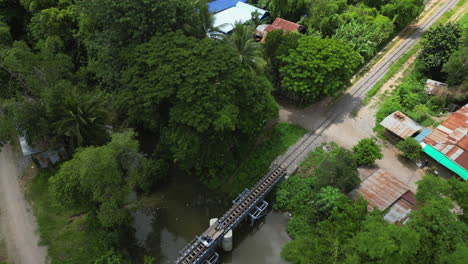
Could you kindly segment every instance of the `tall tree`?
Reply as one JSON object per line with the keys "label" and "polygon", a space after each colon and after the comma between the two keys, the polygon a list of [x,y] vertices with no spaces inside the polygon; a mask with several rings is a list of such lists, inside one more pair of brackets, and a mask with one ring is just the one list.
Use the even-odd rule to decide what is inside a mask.
{"label": "tall tree", "polygon": [[304,19],[304,24],[308,29],[309,34],[315,30],[319,32],[325,36],[332,36],[337,28],[339,28],[342,24],[342,19],[339,15],[346,10],[347,6],[347,0],[311,0],[308,5],[307,15]]}
{"label": "tall tree", "polygon": [[114,88],[119,86],[118,80],[126,65],[122,57],[127,47],[147,42],[157,33],[171,32],[198,23],[196,9],[190,0],[162,0],[158,1],[136,0],[123,0],[119,1],[109,0],[84,0],[78,2],[78,9],[81,13],[80,18],[80,37],[84,40],[88,50],[89,64],[88,69],[96,75],[106,88]]}
{"label": "tall tree", "polygon": [[293,97],[298,97],[303,102],[312,102],[323,96],[332,96],[347,84],[355,70],[362,60],[359,54],[351,49],[348,45],[338,40],[332,39],[323,39],[312,36],[307,36],[299,39],[297,50],[290,50],[289,54],[280,58],[285,65],[280,70],[282,81],[282,89]]}
{"label": "tall tree", "polygon": [[221,33],[219,33],[219,29],[214,26],[215,19],[213,13],[210,12],[207,3],[202,1],[195,1],[194,5],[197,9],[197,22],[193,24],[187,26],[187,30],[189,34],[200,38],[204,38],[208,36],[217,37],[221,38]]}
{"label": "tall tree", "polygon": [[417,232],[420,237],[420,246],[416,254],[412,259],[412,263],[439,263],[443,258],[456,250],[458,245],[463,245],[466,249],[465,241],[468,230],[467,225],[459,220],[456,215],[450,211],[453,207],[452,202],[445,198],[439,196],[425,204],[422,208],[411,213],[408,226]]}
{"label": "tall tree", "polygon": [[122,94],[120,103],[132,122],[143,125],[148,129],[161,132],[161,141],[171,152],[175,161],[185,168],[213,168],[212,172],[230,162],[235,162],[238,148],[242,141],[247,142],[263,127],[266,121],[277,115],[277,106],[271,95],[271,86],[264,77],[256,75],[242,65],[233,50],[223,43],[208,38],[200,39],[185,36],[180,32],[154,36],[149,42],[136,47],[128,56],[130,66],[125,73],[122,81],[127,88]]}
{"label": "tall tree", "polygon": [[440,74],[442,67],[449,59],[452,53],[457,50],[461,41],[461,30],[459,24],[447,23],[448,24],[438,26],[429,30],[426,34],[426,38],[422,43],[422,49],[420,57],[423,62],[428,73],[434,78],[440,78]]}
{"label": "tall tree", "polygon": [[344,193],[348,193],[359,185],[360,181],[357,170],[356,164],[356,160],[352,152],[340,147],[336,153],[327,153],[324,158],[317,167],[314,173],[316,178],[315,189],[319,190],[324,187],[331,186],[338,188]]}
{"label": "tall tree", "polygon": [[380,214],[374,214],[367,217],[365,221],[363,230],[357,233],[349,243],[348,255],[344,263],[374,263],[391,264],[395,263],[408,264],[413,263],[412,258],[415,254],[420,246],[419,241],[419,235],[413,230],[407,226],[403,225],[396,225],[385,221]]}
{"label": "tall tree", "polygon": [[314,227],[312,233],[305,233],[300,236],[286,245],[281,252],[281,256],[291,263],[300,264],[340,263],[343,263],[346,257],[347,249],[346,245],[352,239],[353,235],[361,229],[367,213],[367,203],[362,199],[355,202],[344,196],[336,202],[331,210],[330,217],[327,219],[318,223],[312,223]]}
{"label": "tall tree", "polygon": [[265,62],[262,55],[261,47],[259,43],[254,41],[255,28],[253,26],[241,24],[236,24],[235,28],[233,33],[225,38],[226,44],[233,49],[237,56],[240,63],[246,67],[253,71],[260,72],[262,71],[265,65]]}
{"label": "tall tree", "polygon": [[290,50],[295,50],[298,44],[298,40],[303,36],[301,34],[294,32],[285,32],[281,30],[275,30],[268,32],[263,48],[265,58],[268,62],[267,67],[270,72],[272,82],[276,88],[280,88],[281,80],[279,70],[284,65],[280,58],[288,55]]}
{"label": "tall tree", "polygon": [[107,137],[106,128],[105,128],[107,112],[104,108],[105,99],[98,94],[90,94],[80,95],[79,92],[68,84],[65,84],[60,87],[65,87],[68,91],[67,95],[63,98],[64,102],[57,106],[57,115],[56,120],[53,124],[57,136],[64,137],[70,150],[73,150],[78,147],[89,145],[97,145],[105,143]]}
{"label": "tall tree", "polygon": [[273,18],[280,17],[289,20],[293,21],[297,21],[300,17],[300,16],[304,14],[304,10],[307,4],[307,0],[268,0],[268,8],[272,14]]}
{"label": "tall tree", "polygon": [[[129,166],[136,163],[141,163],[143,158],[138,155],[138,143],[134,138],[134,132],[127,131],[127,132],[114,134],[110,143],[104,146],[98,147],[88,147],[79,149],[74,155],[72,160],[65,162],[60,168],[56,175],[49,179],[50,189],[52,196],[58,204],[67,208],[92,210],[96,214],[100,226],[111,229],[128,224],[129,214],[123,207],[126,198],[129,192],[134,186],[135,180],[131,177],[144,177],[144,175],[131,172],[139,166]],[[134,159],[129,162],[128,156],[139,157],[142,159]]]}

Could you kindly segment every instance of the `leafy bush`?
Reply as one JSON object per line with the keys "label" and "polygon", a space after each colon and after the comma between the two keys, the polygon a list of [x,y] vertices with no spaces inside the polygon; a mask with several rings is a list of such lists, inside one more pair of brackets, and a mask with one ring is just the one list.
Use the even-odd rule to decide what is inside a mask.
{"label": "leafy bush", "polygon": [[338,188],[345,193],[349,192],[359,185],[360,181],[357,170],[356,164],[356,160],[352,152],[343,148],[339,148],[336,154],[327,154],[324,159],[317,167],[314,173],[316,180],[315,189],[319,190],[324,187],[331,186]]}
{"label": "leafy bush", "polygon": [[62,263],[74,264],[91,263],[105,252],[107,252],[113,248],[118,244],[118,235],[112,232],[105,231],[96,226],[96,220],[85,211],[81,211],[72,209],[60,208],[54,206],[55,202],[50,192],[48,179],[54,175],[56,170],[54,167],[50,169],[42,169],[39,173],[32,181],[28,188],[28,193],[32,201],[32,207],[38,223],[38,231],[41,237],[41,243],[47,245],[48,251],[48,256],[52,264],[64,264]]}
{"label": "leafy bush", "polygon": [[[291,237],[296,238],[298,238],[306,234],[310,233],[313,229],[311,226],[311,222],[307,215],[303,214],[295,214],[289,222],[288,221],[287,231]],[[312,210],[312,208],[309,209]]]}
{"label": "leafy bush", "polygon": [[359,141],[358,144],[353,147],[353,150],[355,154],[356,160],[358,165],[365,165],[372,166],[374,163],[376,159],[380,159],[383,158],[380,145],[377,144],[375,140],[370,138],[366,138]]}
{"label": "leafy bush", "polygon": [[397,148],[402,152],[403,156],[404,156],[412,160],[414,160],[420,157],[421,147],[418,141],[411,137],[407,137],[405,140],[401,141],[397,144]]}
{"label": "leafy bush", "polygon": [[217,188],[224,192],[233,196],[236,195],[248,186],[251,186],[266,174],[271,164],[278,156],[282,154],[292,145],[304,135],[306,131],[302,127],[285,123],[279,123],[270,129],[266,130],[258,137],[264,140],[252,148],[244,149],[243,156],[243,160],[231,167],[226,167],[222,174],[215,178],[209,178],[206,182],[210,188]]}
{"label": "leafy bush", "polygon": [[304,207],[308,208],[314,197],[315,192],[314,189],[314,185],[315,179],[312,177],[302,177],[294,176],[296,177],[291,177],[287,180],[283,181],[278,188],[276,195],[276,200],[274,204],[274,208],[293,212],[301,211]]}

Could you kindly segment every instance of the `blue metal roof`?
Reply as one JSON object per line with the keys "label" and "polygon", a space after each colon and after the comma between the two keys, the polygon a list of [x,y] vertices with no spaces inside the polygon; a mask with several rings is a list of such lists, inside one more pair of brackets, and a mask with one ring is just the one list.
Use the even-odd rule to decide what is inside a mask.
{"label": "blue metal roof", "polygon": [[237,2],[242,2],[244,3],[248,1],[246,0],[217,0],[209,3],[208,4],[208,8],[210,13],[214,13],[219,12],[226,9],[236,6]]}
{"label": "blue metal roof", "polygon": [[415,141],[416,140],[420,143],[422,142],[424,138],[432,132],[433,131],[427,128],[425,128],[415,137]]}

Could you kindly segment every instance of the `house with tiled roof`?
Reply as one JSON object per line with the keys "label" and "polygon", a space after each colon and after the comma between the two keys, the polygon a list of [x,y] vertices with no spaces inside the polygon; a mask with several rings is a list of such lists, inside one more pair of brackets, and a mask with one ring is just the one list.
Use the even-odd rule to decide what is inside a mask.
{"label": "house with tiled roof", "polygon": [[467,181],[468,177],[468,104],[467,104],[449,116],[446,120],[430,133],[422,139],[422,143],[421,144],[424,152]]}

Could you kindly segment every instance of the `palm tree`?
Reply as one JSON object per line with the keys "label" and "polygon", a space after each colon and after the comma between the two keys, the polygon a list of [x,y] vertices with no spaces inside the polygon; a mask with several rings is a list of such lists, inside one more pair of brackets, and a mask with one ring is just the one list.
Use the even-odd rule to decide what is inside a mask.
{"label": "palm tree", "polygon": [[73,151],[76,148],[81,146],[104,143],[108,137],[104,123],[105,122],[107,113],[101,105],[101,97],[88,95],[83,96],[78,94],[75,90],[66,99],[62,107],[62,113],[58,121],[54,122],[55,133],[59,137],[64,137],[68,145],[69,150]]}
{"label": "palm tree", "polygon": [[261,48],[261,44],[254,40],[254,35],[255,31],[254,26],[237,23],[232,34],[224,38],[224,40],[228,46],[232,48],[238,56],[240,63],[244,65],[248,68],[258,73],[262,71],[265,65],[265,61],[262,55]]}
{"label": "palm tree", "polygon": [[198,23],[194,25],[188,25],[188,31],[195,36],[200,38],[204,38],[207,36],[215,37],[215,38],[220,36],[218,27],[214,27],[214,18],[213,14],[209,12],[208,5],[206,2],[197,0],[191,3],[197,9],[198,17]]}

